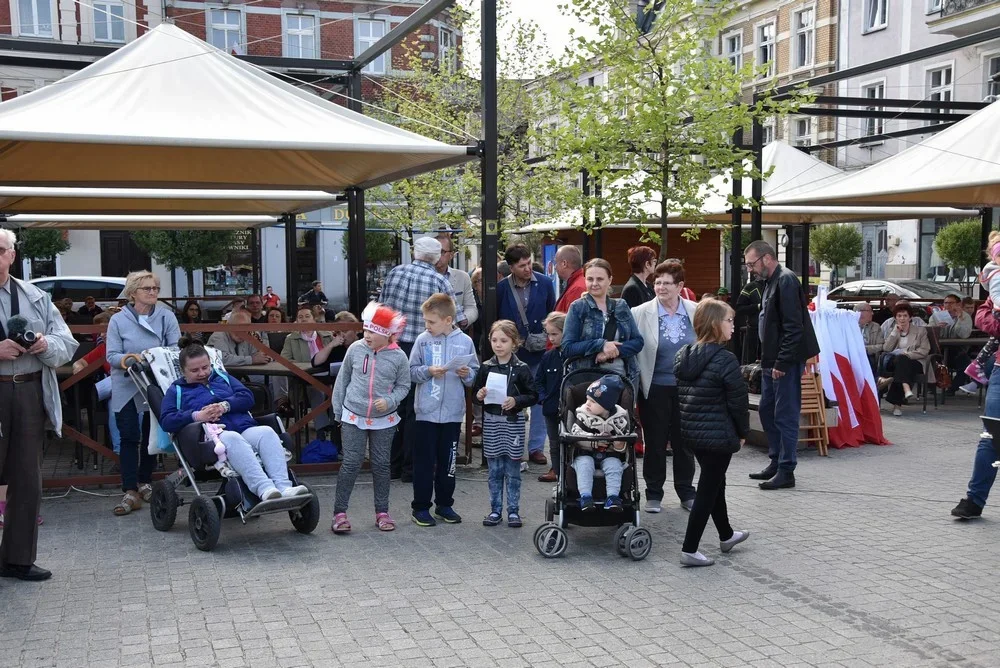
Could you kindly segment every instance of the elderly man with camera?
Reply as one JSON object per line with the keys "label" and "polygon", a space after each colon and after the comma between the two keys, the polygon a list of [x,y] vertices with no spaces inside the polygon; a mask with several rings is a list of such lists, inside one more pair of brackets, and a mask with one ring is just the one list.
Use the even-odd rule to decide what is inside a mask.
{"label": "elderly man with camera", "polygon": [[35,565],[38,529],[36,519],[41,503],[41,452],[47,417],[57,433],[61,433],[62,413],[55,367],[69,363],[78,345],[49,296],[32,285],[10,276],[10,268],[16,257],[16,236],[10,230],[0,229],[0,481],[7,484],[6,512],[0,554],[0,577],[28,580],[45,580],[51,576],[50,572]]}

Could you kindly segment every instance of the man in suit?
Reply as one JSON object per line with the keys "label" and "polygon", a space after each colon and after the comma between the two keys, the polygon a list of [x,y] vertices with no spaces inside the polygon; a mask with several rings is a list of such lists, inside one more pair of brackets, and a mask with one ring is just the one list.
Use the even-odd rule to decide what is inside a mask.
{"label": "man in suit", "polygon": [[758,240],[748,245],[744,251],[745,265],[751,274],[765,281],[758,327],[761,344],[762,391],[758,414],[768,439],[770,463],[764,470],[749,475],[753,479],[762,480],[759,486],[763,491],[795,487],[794,471],[797,461],[796,455],[801,407],[801,378],[805,362],[819,353],[819,346],[813,330],[801,284],[795,273],[778,263],[774,249],[766,242]]}

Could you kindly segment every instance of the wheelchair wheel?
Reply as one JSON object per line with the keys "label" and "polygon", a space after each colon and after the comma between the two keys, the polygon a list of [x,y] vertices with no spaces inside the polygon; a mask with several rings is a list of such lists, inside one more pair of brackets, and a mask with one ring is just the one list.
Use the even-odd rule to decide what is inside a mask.
{"label": "wheelchair wheel", "polygon": [[638,527],[628,535],[627,554],[633,560],[637,561],[645,559],[651,551],[651,535],[649,531],[642,527]]}
{"label": "wheelchair wheel", "polygon": [[634,527],[630,524],[622,524],[617,530],[614,536],[614,543],[618,554],[623,557],[629,556],[628,551],[628,536]]}
{"label": "wheelchair wheel", "polygon": [[189,531],[193,542],[198,549],[204,551],[211,551],[217,543],[221,532],[221,518],[214,502],[209,496],[197,496],[191,504],[189,512]]}
{"label": "wheelchair wheel", "polygon": [[150,513],[153,526],[159,531],[165,532],[170,530],[175,522],[180,501],[175,488],[168,482],[161,480],[153,484],[150,502]]}
{"label": "wheelchair wheel", "polygon": [[538,527],[535,532],[534,541],[536,548],[541,555],[546,558],[556,558],[560,557],[565,553],[568,543],[568,538],[564,529],[552,523],[547,523]]}
{"label": "wheelchair wheel", "polygon": [[313,532],[319,524],[321,509],[320,501],[311,487],[306,486],[314,496],[309,503],[297,510],[289,511],[289,515],[294,528],[299,532],[305,534],[309,534]]}

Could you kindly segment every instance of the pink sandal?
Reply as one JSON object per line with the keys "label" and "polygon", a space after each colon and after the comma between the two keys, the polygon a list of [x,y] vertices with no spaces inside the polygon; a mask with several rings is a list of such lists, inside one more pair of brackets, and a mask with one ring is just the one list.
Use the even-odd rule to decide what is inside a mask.
{"label": "pink sandal", "polygon": [[351,530],[351,525],[347,517],[346,513],[336,513],[331,526],[331,531],[335,534],[348,534]]}
{"label": "pink sandal", "polygon": [[393,531],[396,528],[395,523],[387,512],[376,513],[376,524],[379,530],[385,532]]}

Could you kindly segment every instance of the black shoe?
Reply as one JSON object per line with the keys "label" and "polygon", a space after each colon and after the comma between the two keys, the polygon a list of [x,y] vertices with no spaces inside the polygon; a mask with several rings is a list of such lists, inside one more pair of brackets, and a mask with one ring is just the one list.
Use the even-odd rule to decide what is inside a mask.
{"label": "black shoe", "polygon": [[41,581],[49,579],[52,574],[49,570],[43,569],[33,564],[29,566],[15,565],[5,565],[0,568],[0,577],[15,578],[26,581]]}
{"label": "black shoe", "polygon": [[794,473],[785,471],[780,470],[771,478],[759,484],[760,489],[765,490],[772,490],[795,487]]}
{"label": "black shoe", "polygon": [[972,519],[980,517],[982,513],[982,508],[968,498],[963,498],[954,509],[951,510],[951,515],[961,519]]}
{"label": "black shoe", "polygon": [[779,471],[776,465],[771,464],[760,472],[756,473],[750,473],[748,478],[756,480],[770,480]]}

